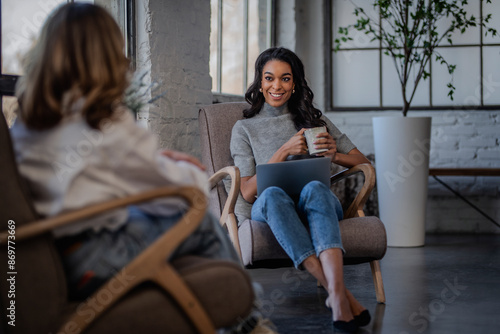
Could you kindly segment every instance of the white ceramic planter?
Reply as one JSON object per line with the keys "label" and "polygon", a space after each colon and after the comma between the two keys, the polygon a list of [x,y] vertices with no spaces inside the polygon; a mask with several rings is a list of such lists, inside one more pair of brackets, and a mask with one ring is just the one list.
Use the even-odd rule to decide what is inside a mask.
{"label": "white ceramic planter", "polygon": [[388,246],[397,247],[416,247],[425,245],[425,227],[429,161],[431,122],[431,117],[373,117],[377,185],[380,217],[387,230]]}

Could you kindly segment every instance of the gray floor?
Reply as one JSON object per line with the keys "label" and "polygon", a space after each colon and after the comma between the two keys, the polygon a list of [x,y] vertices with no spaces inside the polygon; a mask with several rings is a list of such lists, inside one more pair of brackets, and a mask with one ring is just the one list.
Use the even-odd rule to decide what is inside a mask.
{"label": "gray floor", "polygon": [[[381,264],[387,302],[383,305],[376,302],[369,264],[345,266],[345,275],[346,285],[356,297],[371,313],[373,319],[369,325],[360,329],[357,333],[387,333],[391,334],[434,333],[465,333],[470,334],[500,333],[500,235],[471,236],[458,235],[454,236],[427,236],[426,246],[417,248],[389,248]],[[300,272],[292,268],[280,268],[276,269],[254,269],[248,270],[252,277],[263,286],[262,310],[277,327],[279,333],[287,334],[300,333],[333,333],[331,315],[330,311],[324,306],[326,291],[316,286],[316,281],[306,273]]]}

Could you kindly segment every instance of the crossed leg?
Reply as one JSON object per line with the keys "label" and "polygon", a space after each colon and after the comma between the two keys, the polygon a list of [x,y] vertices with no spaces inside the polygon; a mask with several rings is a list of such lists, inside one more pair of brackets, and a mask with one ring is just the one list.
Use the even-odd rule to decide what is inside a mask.
{"label": "crossed leg", "polygon": [[313,275],[328,292],[329,296],[327,298],[326,305],[332,309],[332,314],[333,320],[349,321],[361,313],[365,309],[345,287],[343,276],[343,266],[342,253],[340,249],[328,249],[320,253],[319,259],[314,255],[309,257],[304,260],[303,264],[307,271]]}

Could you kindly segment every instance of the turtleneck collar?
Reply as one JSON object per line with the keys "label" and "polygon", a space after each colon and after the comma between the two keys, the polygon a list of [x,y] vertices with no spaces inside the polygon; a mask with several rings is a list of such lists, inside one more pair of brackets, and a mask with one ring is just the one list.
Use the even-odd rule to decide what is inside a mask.
{"label": "turtleneck collar", "polygon": [[260,114],[264,116],[278,116],[283,115],[289,113],[288,107],[287,103],[279,107],[274,107],[268,104],[269,103],[264,103],[264,104],[261,110]]}

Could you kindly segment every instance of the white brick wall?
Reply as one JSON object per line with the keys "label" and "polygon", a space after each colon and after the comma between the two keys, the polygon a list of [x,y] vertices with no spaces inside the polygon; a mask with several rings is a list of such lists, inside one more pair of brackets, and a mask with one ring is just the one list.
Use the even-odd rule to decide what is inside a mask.
{"label": "white brick wall", "polygon": [[[430,161],[430,167],[491,167],[500,168],[500,111],[451,111],[411,112],[408,116],[432,116],[432,131]],[[449,232],[458,233],[500,233],[500,229],[436,181],[430,176],[429,181],[429,193],[426,232],[435,233]],[[491,217],[500,223],[500,177],[452,177],[442,176],[441,179],[484,211]],[[346,133],[364,154],[374,153],[372,118],[376,116],[392,114],[397,115],[397,112],[337,112],[326,114],[341,130]]]}
{"label": "white brick wall", "polygon": [[211,82],[209,71],[210,1],[186,0],[182,1],[170,0],[149,0],[145,11],[146,19],[140,20],[147,26],[138,28],[146,31],[144,39],[140,45],[150,46],[141,51],[140,59],[144,58],[150,61],[151,79],[162,83],[162,90],[166,93],[164,98],[157,100],[146,115],[146,122],[148,127],[159,136],[161,146],[186,152],[198,156],[200,152],[199,146],[198,111],[200,106],[212,103]]}

